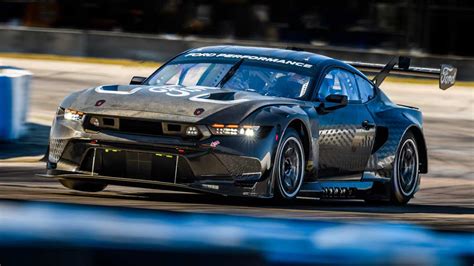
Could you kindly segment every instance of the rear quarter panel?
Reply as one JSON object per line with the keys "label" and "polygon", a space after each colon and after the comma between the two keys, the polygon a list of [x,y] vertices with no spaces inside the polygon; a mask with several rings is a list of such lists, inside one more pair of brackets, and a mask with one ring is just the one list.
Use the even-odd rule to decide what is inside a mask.
{"label": "rear quarter panel", "polygon": [[[386,136],[376,136],[376,141],[383,141],[383,145],[374,145],[379,147],[372,154],[369,159],[366,170],[377,176],[392,179],[395,156],[400,143],[405,133],[409,130],[416,130],[423,131],[423,126],[422,113],[416,108],[398,105],[390,101],[387,96],[381,92],[372,100],[367,105],[373,116],[378,129],[384,129],[380,132],[386,132]],[[420,152],[426,154],[426,146],[425,148],[424,138],[421,144],[424,148]]]}

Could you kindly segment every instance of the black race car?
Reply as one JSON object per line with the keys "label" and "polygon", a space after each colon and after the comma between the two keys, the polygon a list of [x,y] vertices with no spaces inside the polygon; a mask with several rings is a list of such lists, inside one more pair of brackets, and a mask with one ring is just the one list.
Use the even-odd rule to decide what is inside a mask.
{"label": "black race car", "polygon": [[[108,184],[209,192],[225,195],[288,199],[303,196],[323,198],[357,198],[369,201],[388,201],[398,204],[407,203],[419,188],[420,180],[419,174],[428,172],[428,160],[426,144],[423,134],[422,115],[417,108],[394,104],[378,87],[390,71],[403,74],[440,78],[440,88],[446,89],[455,83],[456,68],[443,64],[440,69],[410,67],[409,59],[401,57],[383,65],[342,61],[303,51],[235,46],[216,46],[190,50],[180,54],[163,65],[148,78],[134,77],[129,85],[105,85],[73,93],[65,98],[59,107],[51,131],[46,176],[57,178],[66,187],[77,190],[94,192],[103,190]],[[378,73],[372,81],[361,71]]]}

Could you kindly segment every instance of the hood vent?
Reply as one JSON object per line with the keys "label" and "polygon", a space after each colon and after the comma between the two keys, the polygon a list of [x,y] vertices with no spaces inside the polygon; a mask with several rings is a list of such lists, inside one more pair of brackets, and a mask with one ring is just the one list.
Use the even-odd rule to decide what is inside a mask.
{"label": "hood vent", "polygon": [[202,98],[206,99],[224,101],[230,101],[235,100],[235,92],[219,92],[217,93],[212,93],[202,97]]}

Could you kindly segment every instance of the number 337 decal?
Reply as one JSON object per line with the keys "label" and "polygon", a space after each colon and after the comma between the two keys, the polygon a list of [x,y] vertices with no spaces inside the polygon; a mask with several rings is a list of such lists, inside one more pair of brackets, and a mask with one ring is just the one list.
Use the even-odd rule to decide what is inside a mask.
{"label": "number 337 decal", "polygon": [[201,94],[189,97],[189,100],[194,101],[203,102],[207,102],[219,104],[235,104],[241,102],[248,101],[248,99],[244,99],[228,100],[225,101],[209,99],[205,96],[209,96],[209,90],[218,90],[221,88],[203,87],[199,86],[187,87],[174,86],[174,85],[159,87],[139,87],[131,88],[126,86],[111,85],[107,86],[101,86],[96,88],[95,91],[98,93],[112,94],[125,95],[130,95],[138,92],[139,91],[146,90],[153,93],[162,93],[168,96],[175,97],[184,97],[189,96],[193,93],[198,92],[205,92]]}
{"label": "number 337 decal", "polygon": [[131,88],[128,90],[120,90],[120,86],[114,85],[107,86],[101,86],[96,88],[95,91],[98,93],[114,94],[125,95],[130,95],[142,90],[147,90],[154,93],[163,93],[168,96],[177,97],[185,97],[189,95],[194,92],[201,92],[209,90],[217,90],[220,88],[204,87],[199,86],[189,87],[170,86],[156,87],[139,87]]}

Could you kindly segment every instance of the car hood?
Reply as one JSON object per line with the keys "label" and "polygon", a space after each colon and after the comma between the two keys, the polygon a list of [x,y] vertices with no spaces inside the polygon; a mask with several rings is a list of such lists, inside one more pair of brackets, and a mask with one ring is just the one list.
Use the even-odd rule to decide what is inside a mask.
{"label": "car hood", "polygon": [[264,96],[256,93],[202,86],[166,86],[109,85],[88,89],[81,93],[69,104],[69,108],[92,114],[101,114],[115,116],[121,116],[174,121],[191,122],[195,123],[204,120],[208,123],[216,122],[223,123],[239,123],[253,111],[264,106],[278,104],[286,104],[290,105],[301,103],[301,101],[287,98]]}

